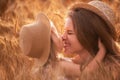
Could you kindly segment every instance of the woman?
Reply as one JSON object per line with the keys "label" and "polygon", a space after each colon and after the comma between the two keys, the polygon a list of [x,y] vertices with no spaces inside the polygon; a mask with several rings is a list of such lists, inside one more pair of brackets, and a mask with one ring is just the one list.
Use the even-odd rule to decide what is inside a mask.
{"label": "woman", "polygon": [[[83,75],[81,76],[81,80],[103,80],[119,80],[120,78],[119,76],[120,72],[120,55],[119,57],[120,51],[118,50],[120,50],[116,44],[117,42],[116,32],[114,28],[115,22],[115,17],[113,12],[105,3],[98,1],[92,1],[88,3],[76,3],[71,6],[68,11],[65,23],[65,31],[63,35],[64,49],[65,53],[75,53],[79,55],[80,56],[79,60],[79,64],[83,66],[83,67],[81,70],[83,71]],[[84,72],[84,68],[88,67],[89,63],[96,57],[98,50],[98,40],[100,39],[106,49],[106,53],[103,57],[101,61],[102,62],[96,61],[98,64],[99,65],[92,66],[88,68],[88,72],[90,69],[90,72],[96,68],[97,69],[99,73],[95,72],[95,75]],[[101,69],[101,65],[102,63],[102,67]]]}

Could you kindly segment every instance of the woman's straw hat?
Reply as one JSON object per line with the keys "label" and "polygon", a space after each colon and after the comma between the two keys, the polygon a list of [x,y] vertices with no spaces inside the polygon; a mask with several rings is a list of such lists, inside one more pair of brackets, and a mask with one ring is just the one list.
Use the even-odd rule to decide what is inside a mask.
{"label": "woman's straw hat", "polygon": [[20,32],[20,46],[24,54],[33,58],[38,58],[40,63],[41,66],[42,64],[42,66],[47,62],[50,52],[50,44],[51,46],[50,41],[51,41],[50,38],[51,34],[50,23],[49,19],[42,13],[40,13],[37,17],[36,21],[34,23],[26,25],[23,26]]}
{"label": "woman's straw hat", "polygon": [[91,1],[88,3],[81,3],[83,2],[79,3],[76,3],[75,6],[72,7],[76,7],[83,8],[85,9],[93,12],[99,16],[104,20],[105,20],[108,25],[112,27],[114,26],[116,22],[115,15],[110,7],[106,4],[100,1]]}

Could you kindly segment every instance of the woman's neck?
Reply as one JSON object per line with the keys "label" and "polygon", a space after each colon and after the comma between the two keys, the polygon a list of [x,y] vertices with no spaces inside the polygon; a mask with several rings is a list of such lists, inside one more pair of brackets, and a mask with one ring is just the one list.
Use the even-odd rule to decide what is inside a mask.
{"label": "woman's neck", "polygon": [[85,50],[83,51],[80,53],[79,52],[80,59],[79,60],[79,64],[83,65],[88,63],[92,58],[92,57],[88,51]]}

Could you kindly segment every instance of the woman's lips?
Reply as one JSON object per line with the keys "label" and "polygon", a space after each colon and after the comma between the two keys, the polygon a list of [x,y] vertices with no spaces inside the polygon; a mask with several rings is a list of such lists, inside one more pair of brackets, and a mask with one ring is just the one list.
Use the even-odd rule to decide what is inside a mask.
{"label": "woman's lips", "polygon": [[69,43],[65,42],[64,41],[63,46],[65,49],[69,47],[70,47]]}
{"label": "woman's lips", "polygon": [[64,44],[64,48],[68,48],[70,46],[68,44]]}

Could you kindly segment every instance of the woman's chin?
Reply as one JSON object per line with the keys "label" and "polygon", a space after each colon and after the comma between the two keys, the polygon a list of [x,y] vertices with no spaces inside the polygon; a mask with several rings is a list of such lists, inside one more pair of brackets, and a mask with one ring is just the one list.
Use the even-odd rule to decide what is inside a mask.
{"label": "woman's chin", "polygon": [[64,53],[67,54],[71,54],[73,53],[69,50],[64,50]]}

